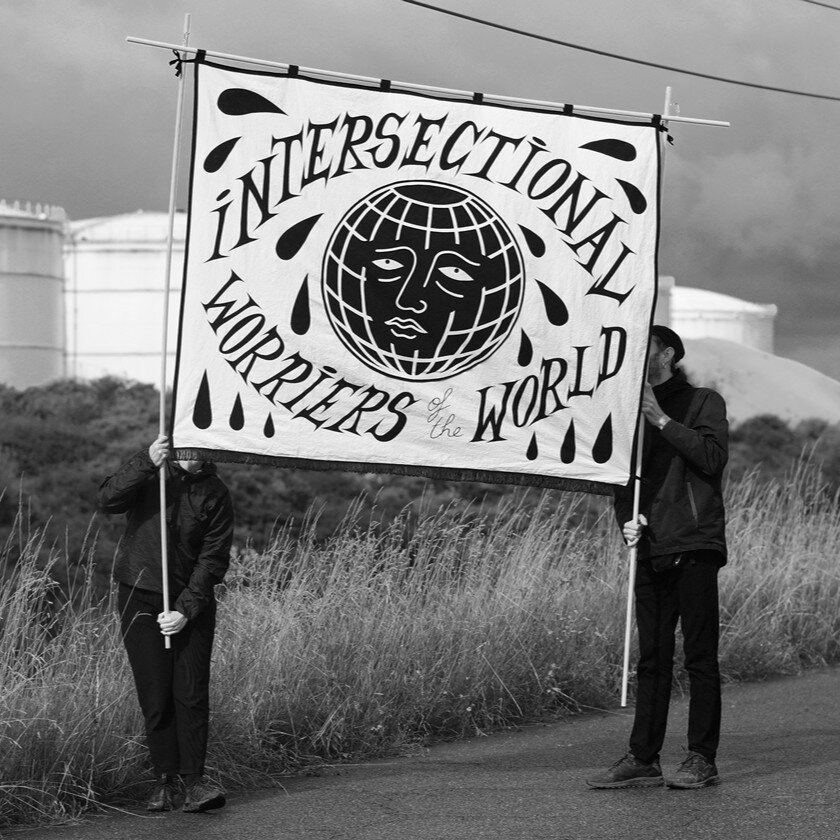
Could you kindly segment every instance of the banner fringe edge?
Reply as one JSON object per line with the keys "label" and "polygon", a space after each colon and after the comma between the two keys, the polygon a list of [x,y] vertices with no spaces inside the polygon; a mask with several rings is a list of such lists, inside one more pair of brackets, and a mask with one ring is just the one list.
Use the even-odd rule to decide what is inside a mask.
{"label": "banner fringe edge", "polygon": [[244,452],[185,447],[174,449],[174,458],[178,460],[200,460],[218,463],[234,463],[320,471],[345,471],[357,473],[389,474],[400,476],[413,476],[437,480],[511,485],[580,492],[598,495],[611,496],[618,485],[579,479],[564,478],[525,473],[501,472],[472,469],[459,469],[402,464],[390,464],[367,462],[342,462],[266,455]]}

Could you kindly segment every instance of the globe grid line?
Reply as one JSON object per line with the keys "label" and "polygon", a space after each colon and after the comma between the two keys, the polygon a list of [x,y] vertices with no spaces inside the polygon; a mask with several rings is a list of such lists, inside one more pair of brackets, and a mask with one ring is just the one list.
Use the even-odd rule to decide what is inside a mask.
{"label": "globe grid line", "polygon": [[[324,258],[325,273],[322,285],[331,322],[343,344],[363,362],[387,376],[439,379],[451,378],[480,363],[495,352],[508,336],[524,299],[524,264],[515,237],[501,216],[480,197],[460,187],[447,187],[431,181],[401,181],[381,187],[362,199],[347,212],[333,233]],[[457,245],[475,248],[484,260],[496,261],[497,267],[490,276],[491,283],[503,264],[504,281],[491,288],[479,288],[480,300],[469,327],[459,330],[452,327],[458,311],[450,310],[442,333],[429,356],[421,356],[422,347],[412,348],[411,354],[398,352],[398,342],[383,335],[376,338],[372,328],[375,321],[367,305],[378,298],[366,267],[358,268],[348,261],[355,243],[371,246],[387,224],[396,229],[387,235],[398,244],[408,230],[421,237],[424,251],[431,252],[433,236],[440,235]],[[415,253],[415,264],[405,277],[393,279],[402,282],[400,291],[391,303],[396,312],[427,313],[429,301],[421,293],[422,310],[398,303],[399,298],[419,264]],[[440,202],[426,200],[402,188],[437,187],[448,192]],[[486,322],[481,321],[492,297],[504,290],[504,296],[496,307],[498,314]],[[422,279],[420,290],[428,288],[430,274]],[[420,243],[404,246],[413,253]],[[356,306],[348,303],[348,299],[360,298]],[[416,336],[400,334],[400,338],[410,340]],[[472,234],[472,246],[464,237]],[[334,250],[335,241],[340,239],[338,251]],[[447,342],[455,346],[446,353]],[[439,290],[448,291],[435,280]],[[449,201],[451,194],[459,201]]]}
{"label": "globe grid line", "polygon": [[[359,280],[361,291],[361,311],[357,312],[362,321],[369,343],[369,349],[374,352],[365,354],[378,371],[388,367],[387,356],[384,350],[375,343],[370,326],[372,319],[367,310],[364,290],[367,283],[366,271],[360,275],[352,271],[347,271]],[[346,239],[342,249],[337,275],[339,279],[340,286],[338,290],[337,298],[342,316],[342,329],[348,320],[345,314],[347,310],[354,311],[345,301],[343,295],[344,277],[342,269],[346,269],[346,258],[347,250],[354,235],[366,242],[371,241],[361,235],[358,231],[358,226],[364,217],[360,206],[351,226],[349,215],[342,220],[341,225],[349,229],[350,234]],[[352,353],[353,342],[349,335],[346,339],[341,339]],[[372,206],[372,202],[366,200],[369,209],[379,209]],[[397,201],[397,196],[393,196],[389,208]],[[351,335],[355,336],[352,330],[348,330]]]}

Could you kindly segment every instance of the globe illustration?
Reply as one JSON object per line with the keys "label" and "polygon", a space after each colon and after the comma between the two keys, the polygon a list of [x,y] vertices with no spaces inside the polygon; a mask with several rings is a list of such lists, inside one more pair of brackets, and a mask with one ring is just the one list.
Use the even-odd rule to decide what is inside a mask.
{"label": "globe illustration", "polygon": [[322,292],[330,323],[343,344],[366,366],[394,378],[419,381],[447,379],[471,368],[493,355],[510,333],[520,312],[524,285],[523,259],[517,241],[496,211],[483,200],[462,188],[428,181],[404,181],[376,189],[352,206],[334,229],[323,258]]}

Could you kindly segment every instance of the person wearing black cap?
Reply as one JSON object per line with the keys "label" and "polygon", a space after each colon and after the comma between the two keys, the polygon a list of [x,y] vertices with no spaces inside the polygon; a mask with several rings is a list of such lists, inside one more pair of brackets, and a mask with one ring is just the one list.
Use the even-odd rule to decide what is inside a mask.
{"label": "person wearing black cap", "polygon": [[[722,475],[728,456],[728,424],[724,399],[713,389],[692,387],[677,364],[685,354],[683,342],[674,330],[658,324],[651,329],[647,376],[641,405],[645,421],[638,520],[633,521],[633,482],[615,492],[615,512],[628,546],[637,546],[638,563],[635,587],[636,618],[639,640],[636,706],[628,753],[607,770],[587,780],[591,788],[617,788],[667,785],[674,788],[698,788],[720,783],[716,762],[721,720],[721,693],[718,660],[719,618],[717,576],[727,557]],[[664,741],[671,690],[676,626],[680,621],[690,688],[687,754],[676,773],[663,778],[659,754]]]}

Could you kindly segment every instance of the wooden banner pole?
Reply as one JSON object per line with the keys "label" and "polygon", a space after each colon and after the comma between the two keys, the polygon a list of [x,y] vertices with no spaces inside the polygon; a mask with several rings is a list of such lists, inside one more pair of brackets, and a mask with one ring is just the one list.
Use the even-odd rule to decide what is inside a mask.
{"label": "wooden banner pole", "polygon": [[[402,90],[423,92],[433,95],[472,100],[475,92],[390,80],[390,90],[398,92]],[[381,79],[299,66],[296,72],[307,76],[344,81],[378,88],[381,84]],[[502,103],[560,112],[566,108],[566,104],[484,93],[482,98],[485,103]],[[642,112],[569,104],[572,112],[600,115],[610,117],[652,120],[655,115]],[[239,63],[272,68],[287,71],[291,66],[286,63],[231,54],[209,50],[204,50],[206,57]],[[183,48],[173,44],[129,36],[125,41],[135,44],[171,50],[180,50],[195,55],[199,48]],[[730,127],[730,122],[675,116],[671,120],[684,123],[720,127]]]}
{"label": "wooden banner pole", "polygon": [[[178,89],[170,184],[168,230],[165,269],[160,373],[159,418],[159,435],[166,435],[166,408],[165,399],[167,379],[167,364],[169,317],[169,304],[171,285],[171,276],[178,169],[178,163],[181,134],[185,75],[183,71],[178,77]],[[168,537],[166,517],[166,460],[159,468],[160,524],[162,577],[163,613],[168,614],[170,610],[168,547]],[[190,14],[186,14],[184,22],[183,47],[187,47],[190,34]],[[171,638],[165,635],[165,648],[171,650]]]}
{"label": "wooden banner pole", "polygon": [[[628,566],[628,579],[621,693],[621,708],[627,707],[630,655],[633,625],[633,612],[638,549],[635,545],[629,549]],[[634,476],[633,522],[638,522],[640,510],[640,495],[644,433],[646,420],[640,410]],[[663,111],[663,125],[667,131],[667,123],[672,107],[672,88],[667,86]],[[660,206],[663,197],[665,142],[661,140],[662,146],[660,170],[659,196]],[[647,369],[644,376],[647,377]]]}

